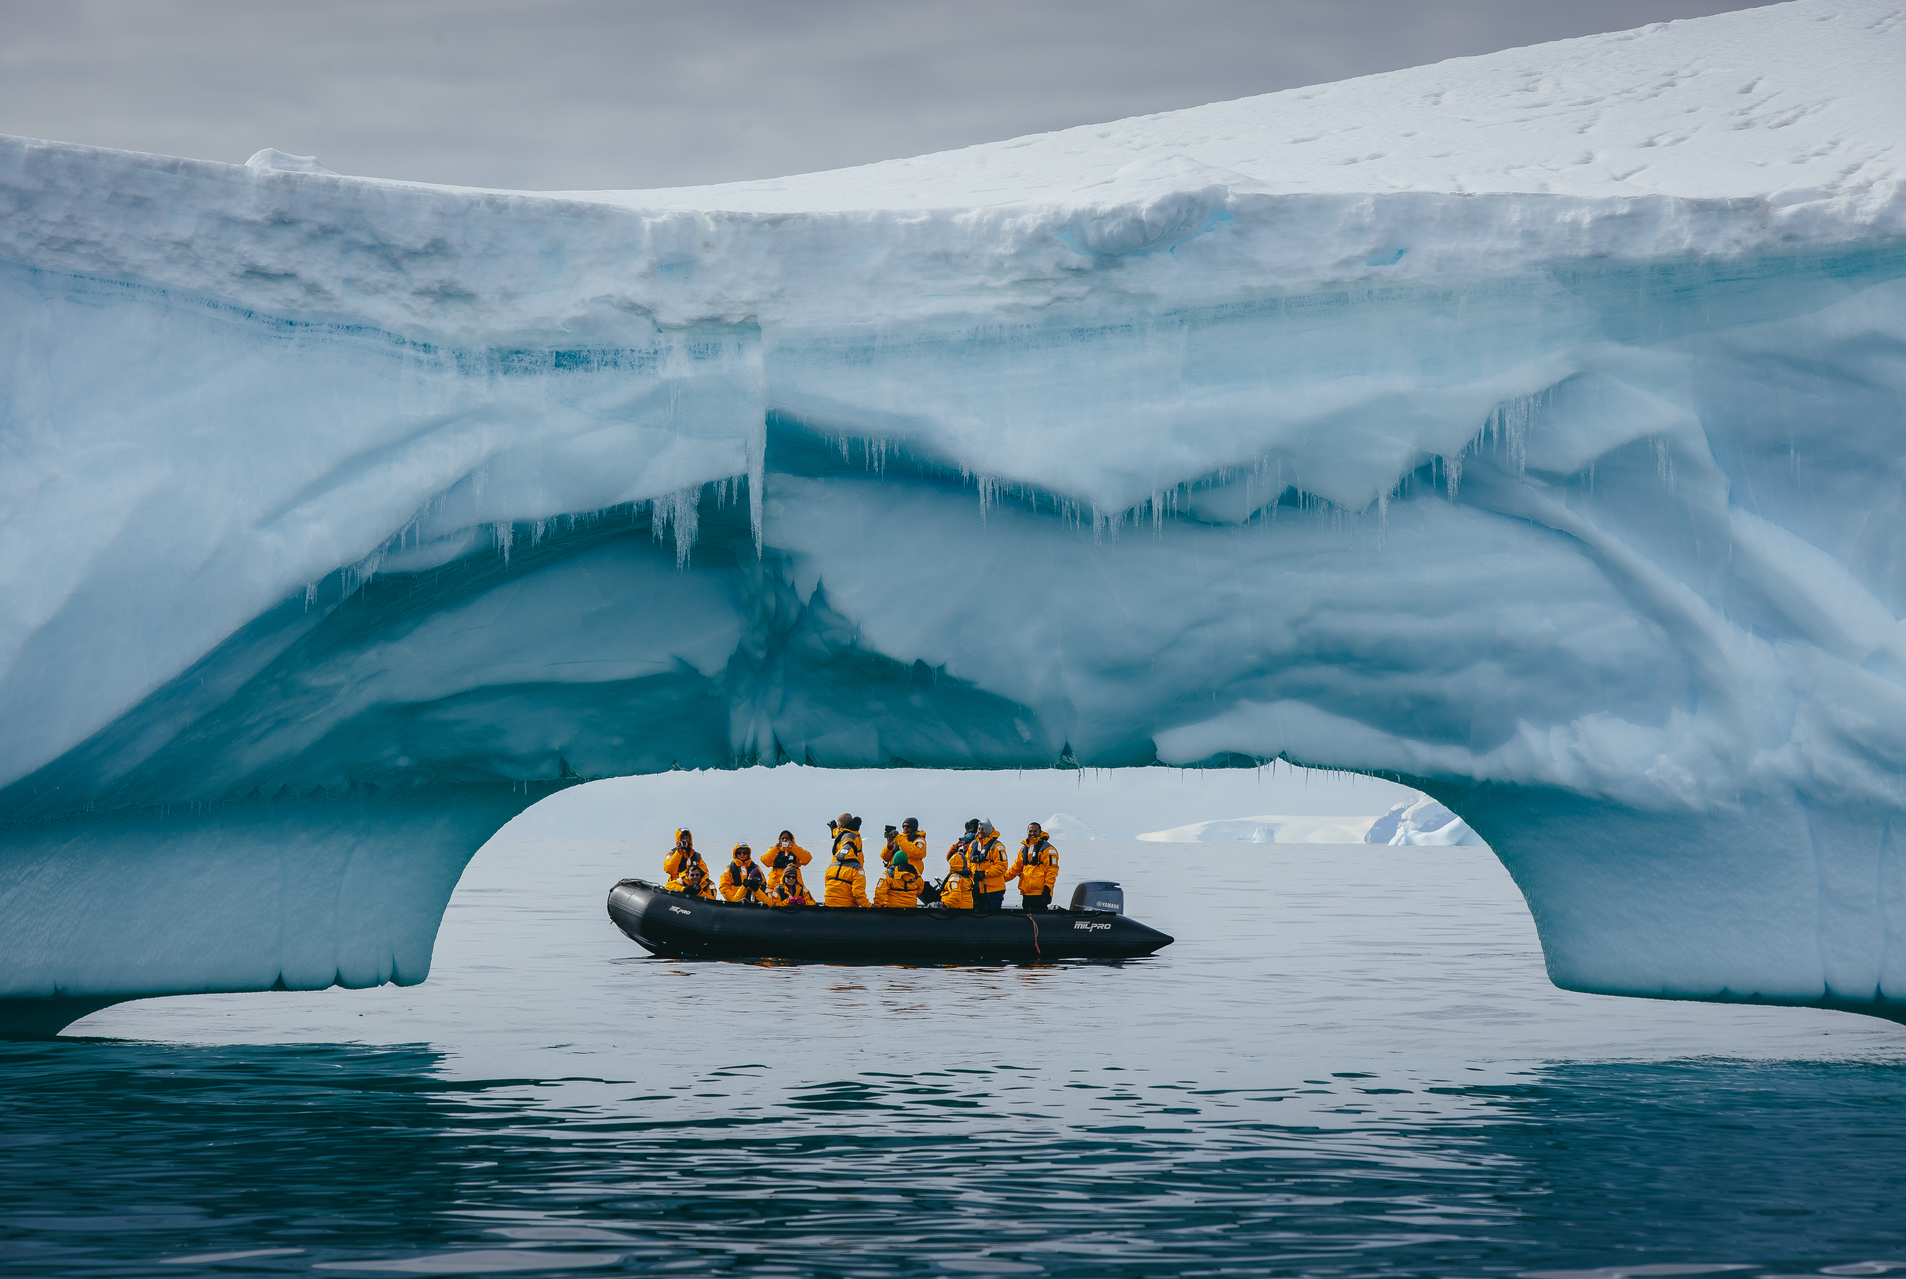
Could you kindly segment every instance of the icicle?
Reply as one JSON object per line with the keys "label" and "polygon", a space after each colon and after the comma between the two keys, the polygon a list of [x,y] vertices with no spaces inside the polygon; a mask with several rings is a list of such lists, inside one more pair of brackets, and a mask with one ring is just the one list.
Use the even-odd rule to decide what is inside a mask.
{"label": "icicle", "polygon": [[765,417],[751,432],[746,445],[747,482],[749,493],[750,524],[758,559],[762,555],[764,531],[763,518],[763,500],[765,457]]}
{"label": "icicle", "polygon": [[[666,497],[668,519],[673,526],[678,570],[686,568],[698,533],[698,507],[701,485],[691,485]],[[657,528],[661,522],[658,517]]]}
{"label": "icicle", "polygon": [[1448,498],[1452,503],[1457,500],[1463,469],[1463,459],[1465,450],[1459,450],[1452,454],[1441,456]]}
{"label": "icicle", "polygon": [[509,564],[514,537],[514,524],[510,522],[500,522],[491,525],[494,544],[501,551],[506,567]]}
{"label": "icicle", "polygon": [[1377,543],[1379,551],[1383,550],[1386,542],[1387,532],[1387,518],[1390,494],[1386,493],[1379,496],[1377,503],[1378,509],[1378,534]]}
{"label": "icicle", "polygon": [[312,581],[307,584],[304,602],[305,611],[308,612],[315,602],[316,598],[318,585],[317,581]]}

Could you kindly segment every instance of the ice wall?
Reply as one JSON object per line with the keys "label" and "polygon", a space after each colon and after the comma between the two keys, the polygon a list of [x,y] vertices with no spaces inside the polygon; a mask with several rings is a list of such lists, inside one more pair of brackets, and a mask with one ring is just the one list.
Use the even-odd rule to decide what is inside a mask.
{"label": "ice wall", "polygon": [[353,179],[268,151],[241,167],[0,139],[0,822],[0,1014],[44,1026],[46,1000],[422,979],[438,912],[467,854],[514,811],[575,777],[765,761],[988,768],[1287,760],[1392,774],[1448,803],[1504,858],[1529,897],[1556,980],[1589,991],[1837,1005],[1894,1015],[1906,999],[1906,885],[1892,847],[1906,753],[1900,445],[1906,402],[1906,198],[1901,183],[1906,18],[1894,4],[1805,1],[844,172],[694,191],[526,196]]}

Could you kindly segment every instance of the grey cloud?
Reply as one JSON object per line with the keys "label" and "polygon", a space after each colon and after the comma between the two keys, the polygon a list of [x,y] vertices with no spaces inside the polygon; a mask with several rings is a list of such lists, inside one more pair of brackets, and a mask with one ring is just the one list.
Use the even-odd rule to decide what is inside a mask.
{"label": "grey cloud", "polygon": [[302,4],[231,0],[0,0],[0,132],[239,162],[263,145],[317,157],[335,171],[458,184],[536,189],[630,188],[693,184],[833,168],[1215,101],[1571,36],[1750,6],[1697,0],[1605,0],[1593,6],[1559,0],[1290,0],[1032,2],[919,0],[707,0],[691,5],[579,0],[339,0]]}

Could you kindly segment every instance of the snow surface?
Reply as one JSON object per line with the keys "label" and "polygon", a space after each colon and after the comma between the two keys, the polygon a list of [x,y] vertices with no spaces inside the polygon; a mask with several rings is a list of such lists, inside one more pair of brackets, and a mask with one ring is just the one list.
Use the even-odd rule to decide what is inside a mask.
{"label": "snow surface", "polygon": [[[0,139],[0,814],[0,910],[42,922],[0,933],[0,997],[244,986],[419,977],[429,938],[413,901],[340,889],[350,909],[320,918],[245,861],[376,868],[416,859],[414,901],[441,901],[480,829],[574,778],[765,761],[983,768],[1295,761],[1387,773],[1451,806],[1499,853],[1529,897],[1556,980],[1582,989],[1891,1009],[1906,995],[1906,890],[1891,833],[1906,810],[1906,535],[1898,460],[1906,382],[1906,9],[1893,2],[1806,0],[851,171],[688,191],[526,196],[357,179],[269,150],[244,167]],[[117,946],[62,941],[135,848],[144,868]],[[278,920],[276,961],[225,920]],[[446,803],[473,815],[415,838]],[[112,833],[158,813],[150,839]]]}

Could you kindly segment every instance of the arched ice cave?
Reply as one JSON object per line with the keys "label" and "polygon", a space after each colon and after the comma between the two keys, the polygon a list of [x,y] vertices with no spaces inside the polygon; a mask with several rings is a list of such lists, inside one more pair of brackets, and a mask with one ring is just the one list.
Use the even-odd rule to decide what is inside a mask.
{"label": "arched ice cave", "polygon": [[1906,885],[1895,830],[1906,811],[1906,469],[1906,196],[1825,192],[1809,201],[1495,193],[1277,194],[1174,160],[1074,197],[950,212],[749,212],[456,191],[7,140],[0,144],[0,435],[5,444],[0,663],[0,1018],[18,1034],[54,1029],[103,1004],[143,995],[422,981],[443,907],[467,858],[515,812],[575,779],[773,762],[978,769],[1292,762],[1386,775],[1433,794],[1489,841],[1527,897],[1556,983],[1599,993],[1829,1006],[1901,1018],[1906,1001]]}

